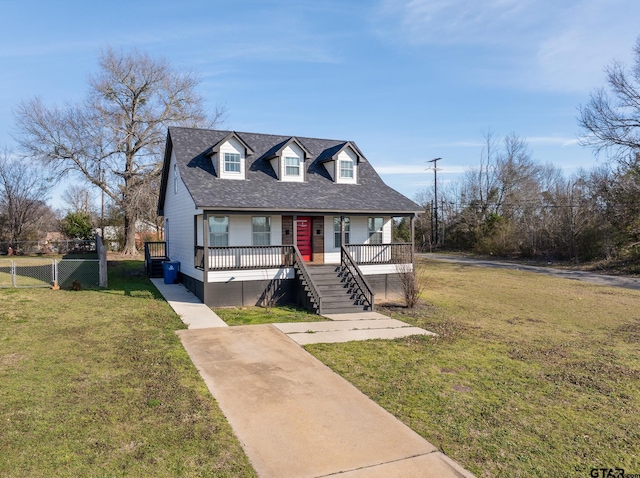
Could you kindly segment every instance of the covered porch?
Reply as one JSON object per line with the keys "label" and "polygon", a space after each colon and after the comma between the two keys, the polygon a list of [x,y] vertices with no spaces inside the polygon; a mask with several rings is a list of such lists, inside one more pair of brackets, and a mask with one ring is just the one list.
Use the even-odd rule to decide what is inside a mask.
{"label": "covered porch", "polygon": [[[180,281],[207,305],[218,306],[280,304],[293,303],[321,314],[348,311],[374,311],[376,296],[381,299],[389,298],[395,288],[399,272],[413,270],[413,242],[392,242],[392,216],[311,214],[307,215],[288,214],[242,213],[204,211],[194,217],[192,256],[186,256],[180,247],[181,258],[174,257],[175,245],[168,243],[165,248],[172,260],[181,260]],[[412,240],[414,216],[406,215],[411,219]]]}
{"label": "covered porch", "polygon": [[[268,268],[294,267],[296,250],[300,255],[300,259],[310,265],[312,261],[302,259],[302,255],[294,245],[276,245],[274,246],[208,246],[205,251],[205,246],[195,246],[194,255],[194,268],[205,271],[246,270]],[[413,245],[409,243],[392,243],[388,244],[346,244],[341,255],[348,254],[353,262],[359,266],[372,265],[407,265],[413,263]],[[339,261],[331,262],[335,265],[343,262],[342,256]]]}

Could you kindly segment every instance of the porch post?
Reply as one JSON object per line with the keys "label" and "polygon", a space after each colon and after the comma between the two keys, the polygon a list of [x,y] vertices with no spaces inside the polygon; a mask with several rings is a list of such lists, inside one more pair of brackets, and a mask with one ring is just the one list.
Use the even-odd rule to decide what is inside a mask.
{"label": "porch post", "polygon": [[208,214],[205,212],[203,212],[203,243],[204,265],[203,269],[204,273],[203,283],[207,283],[208,277],[208,272],[210,267],[209,254],[209,233]]}
{"label": "porch post", "polygon": [[414,260],[415,238],[415,214],[413,214],[410,218],[411,241],[411,262],[415,267]]}
{"label": "porch post", "polygon": [[345,219],[344,215],[340,215],[340,238],[341,236],[340,243],[341,247],[345,245]]}
{"label": "porch post", "polygon": [[297,215],[293,215],[293,245],[297,247]]}

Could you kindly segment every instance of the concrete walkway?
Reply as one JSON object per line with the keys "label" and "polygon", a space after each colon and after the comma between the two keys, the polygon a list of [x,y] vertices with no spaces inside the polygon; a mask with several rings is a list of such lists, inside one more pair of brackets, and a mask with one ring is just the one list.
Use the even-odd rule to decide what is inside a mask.
{"label": "concrete walkway", "polygon": [[322,338],[321,342],[345,341],[431,333],[379,314],[341,314],[329,317],[334,321],[229,327],[208,307],[181,285],[167,285],[160,279],[151,279],[156,287],[189,328],[177,332],[186,350],[233,429],[259,476],[269,478],[338,476],[342,478],[379,477],[469,477],[473,476],[334,372],[304,350],[298,343],[312,343],[307,337]]}
{"label": "concrete walkway", "polygon": [[165,284],[163,279],[155,278],[150,279],[154,285],[163,296],[185,324],[187,324],[189,329],[195,329],[224,327],[229,327],[220,317],[181,284]]}
{"label": "concrete walkway", "polygon": [[260,477],[324,477],[338,475],[342,477],[464,477],[473,476],[371,400],[271,325],[256,325],[223,328],[177,331],[184,346],[235,432]]}
{"label": "concrete walkway", "polygon": [[414,335],[437,335],[424,329],[412,326],[406,323],[375,312],[364,312],[362,313],[336,314],[324,316],[331,321],[317,322],[289,323],[279,323],[273,324],[277,329],[286,334],[293,340],[301,345],[320,343],[335,343],[362,340],[379,339],[392,339]]}

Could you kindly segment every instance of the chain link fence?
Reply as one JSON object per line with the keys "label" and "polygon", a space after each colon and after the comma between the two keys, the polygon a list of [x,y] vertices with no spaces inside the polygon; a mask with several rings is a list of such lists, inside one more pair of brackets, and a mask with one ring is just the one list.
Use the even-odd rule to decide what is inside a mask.
{"label": "chain link fence", "polygon": [[24,255],[71,254],[80,254],[96,251],[96,242],[93,240],[62,240],[58,241],[22,241],[13,243],[5,242],[0,242],[0,255],[16,255],[20,256]]}
{"label": "chain link fence", "polygon": [[42,258],[18,258],[14,259],[0,259],[0,288],[20,288],[53,287],[56,283],[63,288],[71,288],[74,281],[78,281],[82,287],[98,287],[100,278],[100,261],[91,259],[62,259],[58,260]]}

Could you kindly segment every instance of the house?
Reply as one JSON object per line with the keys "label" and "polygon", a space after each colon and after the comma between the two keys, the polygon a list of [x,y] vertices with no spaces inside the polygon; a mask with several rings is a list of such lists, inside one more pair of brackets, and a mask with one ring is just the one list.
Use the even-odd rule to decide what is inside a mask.
{"label": "house", "polygon": [[206,304],[214,306],[253,305],[261,303],[295,303],[323,313],[373,309],[375,300],[389,298],[397,291],[398,266],[411,269],[413,262],[413,243],[392,244],[392,221],[394,217],[411,217],[411,224],[422,208],[385,184],[354,142],[227,131],[172,127],[168,131],[163,167],[158,212],[165,220],[165,241],[161,255],[180,262],[179,280]]}

